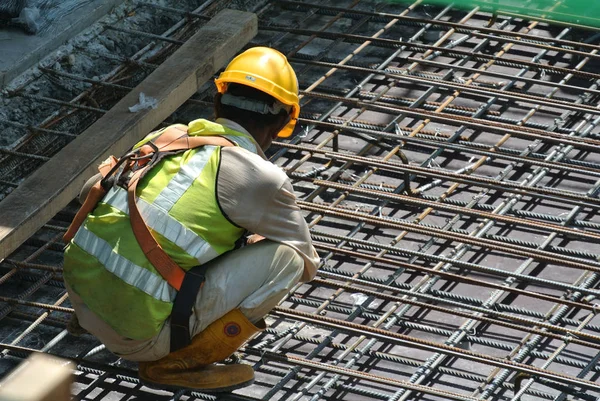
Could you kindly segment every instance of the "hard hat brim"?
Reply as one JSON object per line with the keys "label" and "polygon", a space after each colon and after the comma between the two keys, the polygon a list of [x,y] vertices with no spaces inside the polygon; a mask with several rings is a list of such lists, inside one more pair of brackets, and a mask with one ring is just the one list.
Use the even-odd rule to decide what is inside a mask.
{"label": "hard hat brim", "polygon": [[224,71],[215,81],[219,93],[225,93],[228,84],[235,83],[252,87],[271,96],[272,96],[284,104],[293,106],[294,105],[298,105],[299,100],[297,94],[288,91],[276,84],[264,78],[254,74],[250,74],[246,72],[233,70],[235,71]]}
{"label": "hard hat brim", "polygon": [[293,133],[296,125],[297,124],[297,120],[296,118],[292,118],[288,124],[278,133],[278,137],[282,138],[286,138],[290,137]]}

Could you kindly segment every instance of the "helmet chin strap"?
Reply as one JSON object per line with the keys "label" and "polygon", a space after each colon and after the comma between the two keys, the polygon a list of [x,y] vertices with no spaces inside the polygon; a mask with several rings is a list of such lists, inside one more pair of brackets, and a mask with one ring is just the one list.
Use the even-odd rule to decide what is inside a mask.
{"label": "helmet chin strap", "polygon": [[286,105],[276,100],[272,106],[264,102],[240,96],[235,96],[226,92],[221,98],[221,104],[230,106],[249,111],[261,114],[278,114],[282,111],[290,112],[292,106]]}

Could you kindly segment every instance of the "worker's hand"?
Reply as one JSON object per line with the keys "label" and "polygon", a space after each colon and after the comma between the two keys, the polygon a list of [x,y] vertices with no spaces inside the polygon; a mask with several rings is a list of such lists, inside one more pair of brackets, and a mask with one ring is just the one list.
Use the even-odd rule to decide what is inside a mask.
{"label": "worker's hand", "polygon": [[257,234],[251,234],[247,239],[247,244],[250,245],[256,243],[265,239],[266,238],[262,236]]}

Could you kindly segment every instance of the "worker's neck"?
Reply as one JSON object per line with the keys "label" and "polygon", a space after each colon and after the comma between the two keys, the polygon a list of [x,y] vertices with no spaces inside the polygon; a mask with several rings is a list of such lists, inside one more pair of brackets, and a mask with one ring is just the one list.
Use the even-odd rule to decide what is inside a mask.
{"label": "worker's neck", "polygon": [[266,137],[266,132],[262,129],[258,129],[254,124],[248,124],[244,125],[234,119],[221,118],[217,118],[216,122],[236,131],[246,134],[250,135],[259,146],[263,152],[269,147],[271,142]]}

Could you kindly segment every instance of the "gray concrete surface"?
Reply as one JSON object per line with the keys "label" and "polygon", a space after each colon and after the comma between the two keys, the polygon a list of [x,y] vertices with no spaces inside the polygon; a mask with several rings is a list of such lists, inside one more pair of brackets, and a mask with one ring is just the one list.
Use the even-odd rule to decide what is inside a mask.
{"label": "gray concrete surface", "polygon": [[[32,66],[72,37],[89,26],[107,13],[116,5],[123,2],[123,0],[72,0],[72,7],[59,14],[52,21],[52,26],[36,35],[30,35],[16,28],[7,28],[0,31],[0,88],[4,87],[13,79],[21,73]],[[61,8],[65,8],[63,3]],[[41,17],[44,18],[44,12]]]}

